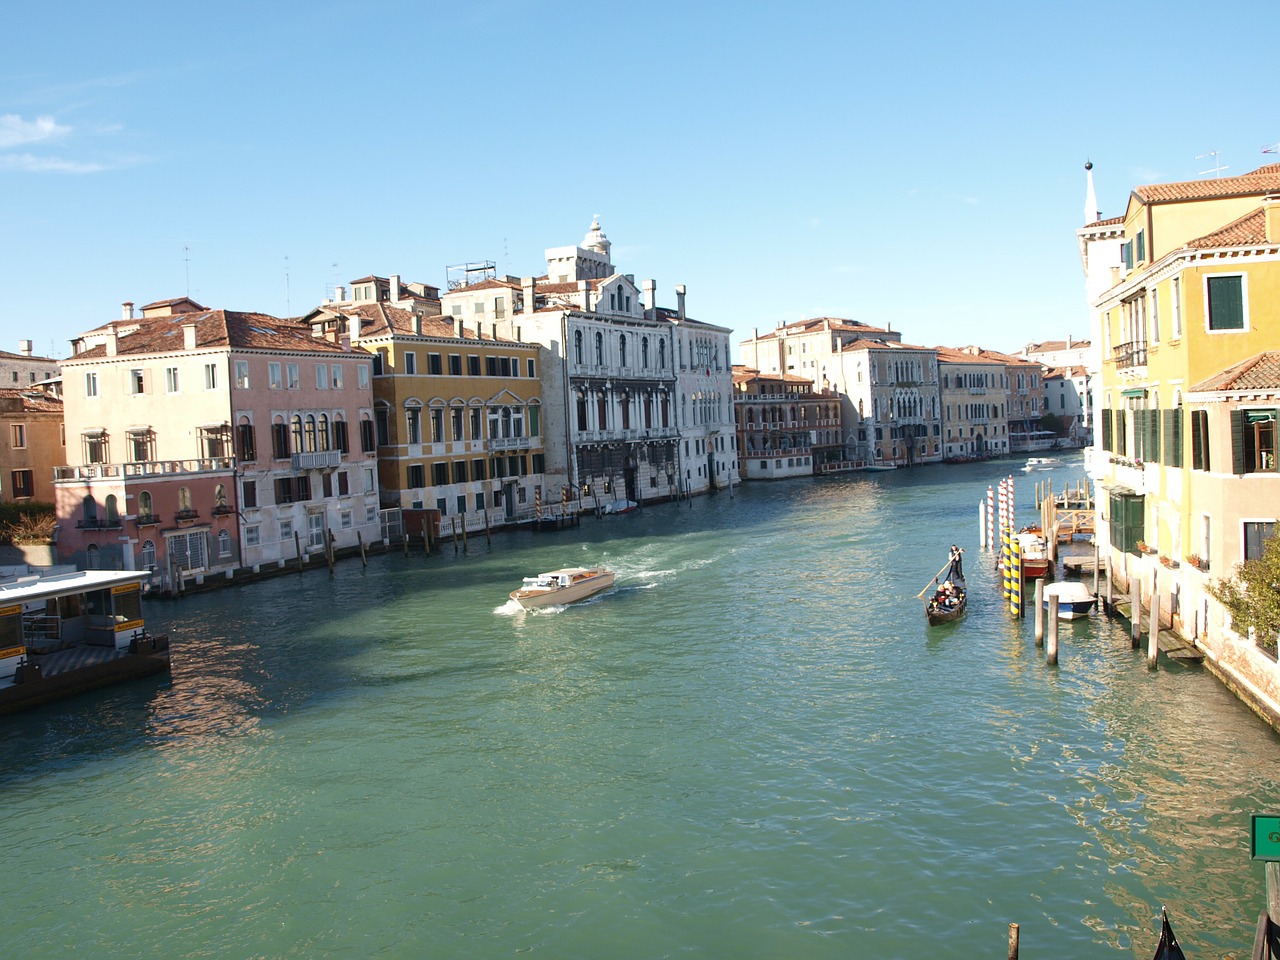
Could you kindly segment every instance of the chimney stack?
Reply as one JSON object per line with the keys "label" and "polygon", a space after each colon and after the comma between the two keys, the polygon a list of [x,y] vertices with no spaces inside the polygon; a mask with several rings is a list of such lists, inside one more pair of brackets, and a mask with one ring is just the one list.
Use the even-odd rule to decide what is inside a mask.
{"label": "chimney stack", "polygon": [[117,355],[118,351],[118,335],[116,322],[112,322],[107,325],[107,330],[105,342],[105,352],[108,357],[113,357]]}
{"label": "chimney stack", "polygon": [[531,314],[535,312],[535,280],[531,277],[524,277],[521,281],[523,296],[522,313]]}
{"label": "chimney stack", "polygon": [[422,336],[422,316],[415,312],[412,313],[411,328],[412,334],[415,336]]}
{"label": "chimney stack", "polygon": [[646,279],[643,283],[643,290],[646,306],[651,311],[656,310],[656,281],[652,279]]}
{"label": "chimney stack", "polygon": [[389,282],[389,291],[388,298],[391,303],[398,303],[401,297],[401,280],[399,275],[391,275]]}
{"label": "chimney stack", "polygon": [[19,340],[19,353],[23,356],[29,357],[32,356],[33,349],[32,348],[32,340]]}
{"label": "chimney stack", "polygon": [[464,321],[461,317],[457,317],[455,322],[456,336],[460,339],[464,337],[465,332],[464,325]]}
{"label": "chimney stack", "polygon": [[684,285],[680,284],[675,287],[677,298],[677,309],[678,315],[681,320],[685,320],[685,303],[686,289]]}
{"label": "chimney stack", "polygon": [[183,335],[183,348],[188,351],[195,350],[197,345],[196,328],[196,323],[185,323],[182,325]]}
{"label": "chimney stack", "polygon": [[334,298],[336,302],[342,302],[346,301],[346,290],[345,286],[339,285],[335,287],[335,296]]}
{"label": "chimney stack", "polygon": [[359,315],[352,315],[347,317],[349,343],[354,344],[359,343],[361,332],[361,319]]}
{"label": "chimney stack", "polygon": [[131,320],[133,317],[133,309],[134,305],[133,302],[126,301],[122,303],[122,319],[127,320]]}

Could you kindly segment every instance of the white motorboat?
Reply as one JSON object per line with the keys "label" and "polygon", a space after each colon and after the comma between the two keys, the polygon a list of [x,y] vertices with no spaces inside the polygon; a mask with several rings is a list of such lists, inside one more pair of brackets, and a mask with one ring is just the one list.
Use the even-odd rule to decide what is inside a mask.
{"label": "white motorboat", "polygon": [[1030,457],[1023,468],[1025,472],[1037,470],[1048,470],[1060,465],[1060,460],[1055,458],[1035,457]]}
{"label": "white motorboat", "polygon": [[1061,581],[1047,585],[1043,592],[1043,602],[1047,611],[1050,596],[1058,596],[1058,619],[1071,620],[1087,616],[1094,606],[1096,599],[1084,584],[1078,581]]}
{"label": "white motorboat", "polygon": [[614,585],[615,575],[612,571],[602,568],[564,568],[524,579],[521,587],[510,593],[510,598],[526,609],[555,605],[562,605],[585,599]]}

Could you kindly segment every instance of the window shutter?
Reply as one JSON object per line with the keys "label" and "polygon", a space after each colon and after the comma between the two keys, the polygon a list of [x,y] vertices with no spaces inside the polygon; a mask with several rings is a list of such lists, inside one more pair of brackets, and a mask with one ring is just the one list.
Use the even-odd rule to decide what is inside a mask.
{"label": "window shutter", "polygon": [[1147,424],[1148,436],[1148,447],[1146,459],[1155,462],[1163,462],[1161,458],[1161,421],[1162,411],[1153,410],[1148,412]]}
{"label": "window shutter", "polygon": [[1176,467],[1183,467],[1183,408],[1179,407],[1172,411],[1170,437],[1168,441],[1169,465]]}
{"label": "window shutter", "polygon": [[1107,407],[1102,410],[1102,446],[1105,451],[1113,451],[1113,411]]}
{"label": "window shutter", "polygon": [[1245,411],[1236,409],[1231,411],[1231,439],[1233,470],[1234,475],[1242,476],[1245,472],[1245,436],[1244,438],[1246,416]]}

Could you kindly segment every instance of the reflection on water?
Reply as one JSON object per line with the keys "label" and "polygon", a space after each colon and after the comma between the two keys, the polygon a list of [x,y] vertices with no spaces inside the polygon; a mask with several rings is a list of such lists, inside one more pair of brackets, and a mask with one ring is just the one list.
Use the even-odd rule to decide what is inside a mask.
{"label": "reflection on water", "polygon": [[[1192,955],[1246,954],[1262,896],[1261,872],[1247,861],[1248,814],[1276,808],[1277,738],[1202,670],[1169,664],[1152,673],[1120,632],[1096,620],[1063,627],[1060,666],[1048,668],[1025,623],[1009,620],[989,560],[977,547],[977,504],[1000,470],[974,465],[764,485],[596,521],[552,535],[504,534],[430,557],[393,555],[245,587],[152,607],[174,639],[173,679],[133,685],[10,719],[0,726],[0,770],[11,864],[0,895],[22,905],[7,940],[15,955],[73,956],[90,935],[100,956],[490,956],[537,950],[549,956],[967,957],[1001,950],[1009,921],[1019,922],[1028,956],[1140,956],[1153,950],[1162,902]],[[530,572],[599,563],[617,571],[616,587],[581,604],[526,612],[505,597]],[[930,631],[917,597],[954,541],[967,548],[971,608],[961,622]],[[1026,512],[1036,478],[1016,480]],[[1054,485],[1079,477],[1070,463]]]}

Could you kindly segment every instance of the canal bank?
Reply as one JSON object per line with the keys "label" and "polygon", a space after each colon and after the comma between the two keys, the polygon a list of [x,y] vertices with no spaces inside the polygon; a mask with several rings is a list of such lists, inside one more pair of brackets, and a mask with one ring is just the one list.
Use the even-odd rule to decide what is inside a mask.
{"label": "canal bank", "polygon": [[[91,938],[97,956],[320,955],[475,957],[539,950],[549,956],[968,957],[1004,950],[1009,922],[1020,922],[1023,956],[1150,956],[1165,902],[1189,955],[1247,954],[1261,897],[1261,871],[1247,861],[1247,814],[1277,805],[1280,742],[1202,669],[1174,665],[1151,673],[1121,630],[1101,620],[1063,629],[1059,667],[1046,668],[1025,622],[1011,621],[977,545],[972,508],[990,480],[991,464],[738,487],[734,495],[652,508],[544,536],[511,533],[462,553],[386,555],[339,566],[334,577],[285,577],[155,607],[173,648],[173,684],[141,684],[13,719],[0,728],[11,868],[0,895],[24,904],[9,935],[14,955],[75,956]],[[616,589],[586,603],[544,614],[512,612],[505,596],[526,574],[599,561],[619,573]],[[965,547],[971,606],[963,622],[929,631],[916,594],[955,542]]]}

